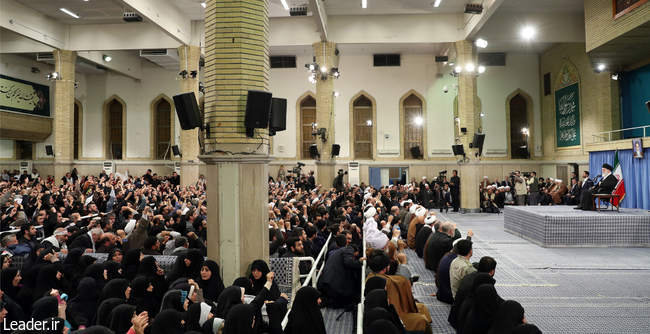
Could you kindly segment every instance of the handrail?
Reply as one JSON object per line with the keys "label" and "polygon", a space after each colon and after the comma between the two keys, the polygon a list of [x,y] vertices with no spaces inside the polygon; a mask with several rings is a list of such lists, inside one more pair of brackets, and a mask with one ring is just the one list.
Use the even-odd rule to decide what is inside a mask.
{"label": "handrail", "polygon": [[[327,250],[329,242],[333,234],[330,234],[327,239],[315,261],[310,257],[300,257],[299,260],[307,260],[312,262],[312,268],[309,274],[304,275],[300,275],[300,277],[308,277],[302,285],[303,287],[308,285],[312,277],[315,277],[312,284],[313,288],[317,286],[318,279],[324,267],[325,263],[324,260],[319,271],[318,275],[315,274],[315,271],[321,258]],[[281,324],[283,329],[284,330],[288,322],[288,317],[292,309],[288,309],[286,314]]]}
{"label": "handrail", "polygon": [[[365,281],[366,275],[366,264],[367,260],[362,261],[361,276],[361,291],[360,302],[358,306],[357,319],[357,329],[356,334],[363,334],[363,320],[364,302],[364,298],[366,279]],[[363,239],[363,252],[362,257],[365,257],[366,248],[367,248],[365,237],[361,239]]]}
{"label": "handrail", "polygon": [[605,139],[604,136],[598,136],[601,135],[608,135],[607,141],[612,141],[611,137],[612,133],[616,133],[620,132],[633,130],[640,129],[644,129],[644,137],[648,136],[647,135],[647,128],[650,128],[650,124],[645,126],[641,126],[622,129],[602,132],[591,134],[594,139],[594,143],[596,142],[594,138],[600,138]]}

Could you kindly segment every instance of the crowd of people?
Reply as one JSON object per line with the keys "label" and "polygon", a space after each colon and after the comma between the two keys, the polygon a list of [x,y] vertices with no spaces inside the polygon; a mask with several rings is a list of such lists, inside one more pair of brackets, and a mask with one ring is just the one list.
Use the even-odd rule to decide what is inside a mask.
{"label": "crowd of people", "polygon": [[[206,184],[203,175],[193,186],[181,187],[177,173],[161,177],[148,170],[146,174],[139,177],[118,173],[81,176],[74,169],[58,182],[51,177],[43,178],[35,171],[16,177],[4,171],[0,184],[2,216],[0,310],[1,332],[16,333],[91,333],[139,334],[144,333],[282,333],[281,320],[286,311],[288,297],[281,293],[266,262],[260,260],[253,262],[251,276],[238,278],[229,288],[224,286],[217,263],[204,258],[207,249]],[[293,297],[293,305],[301,306],[294,311],[284,332],[301,333],[298,329],[315,316],[320,301],[317,290],[302,289]],[[155,255],[173,255],[175,261],[169,273],[160,268]],[[99,253],[105,253],[106,261],[99,263]],[[22,259],[20,268],[14,265],[13,259]]]}
{"label": "crowd of people", "polygon": [[[326,189],[319,185],[282,171],[277,179],[269,178],[269,231],[270,253],[274,257],[317,257],[325,246],[327,255],[318,287],[324,307],[347,308],[360,302],[361,269],[366,259],[368,268],[364,294],[364,332],[373,333],[380,328],[382,333],[431,333],[431,315],[426,306],[413,298],[413,285],[419,277],[410,273],[406,248],[413,249],[417,255],[423,258],[427,268],[436,272],[437,298],[442,302],[455,305],[449,317],[450,323],[462,333],[540,333],[535,326],[526,324],[522,306],[514,301],[502,301],[495,292],[493,277],[497,263],[492,257],[483,257],[479,263],[471,263],[473,230],[468,230],[466,238],[462,237],[455,224],[437,219],[434,209],[424,205],[419,186],[401,183],[376,189],[372,186],[347,184],[341,190],[334,187]],[[368,248],[364,251],[362,247],[364,239]],[[479,295],[475,294],[480,285]]]}
{"label": "crowd of people", "polygon": [[483,181],[479,184],[479,188],[482,212],[493,213],[499,213],[505,206],[510,205],[552,206],[553,205],[580,205],[583,196],[583,192],[591,189],[595,185],[588,171],[583,171],[580,179],[573,171],[570,182],[566,182],[560,179],[537,177],[536,172],[525,173],[525,175],[518,171],[516,171],[502,181],[497,180],[491,181],[485,175]]}

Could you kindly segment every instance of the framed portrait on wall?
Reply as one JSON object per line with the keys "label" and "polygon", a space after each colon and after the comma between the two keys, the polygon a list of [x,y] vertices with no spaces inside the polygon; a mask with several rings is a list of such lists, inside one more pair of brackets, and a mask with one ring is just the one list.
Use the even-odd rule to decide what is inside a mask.
{"label": "framed portrait on wall", "polygon": [[633,145],[633,157],[636,158],[643,158],[643,151],[642,140],[640,139],[635,139],[632,141]]}

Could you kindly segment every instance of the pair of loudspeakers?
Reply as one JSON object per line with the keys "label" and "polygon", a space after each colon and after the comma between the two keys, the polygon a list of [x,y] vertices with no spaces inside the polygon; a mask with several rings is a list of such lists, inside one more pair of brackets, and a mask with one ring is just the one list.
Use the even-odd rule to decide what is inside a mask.
{"label": "pair of loudspeakers", "polygon": [[[273,133],[286,130],[286,107],[287,103],[286,99],[272,97],[272,93],[266,91],[254,90],[248,90],[244,123],[245,127],[250,129],[261,128],[268,128]],[[183,130],[190,130],[198,127],[202,128],[203,122],[196,98],[193,92],[175,95],[173,98],[179,121]]]}

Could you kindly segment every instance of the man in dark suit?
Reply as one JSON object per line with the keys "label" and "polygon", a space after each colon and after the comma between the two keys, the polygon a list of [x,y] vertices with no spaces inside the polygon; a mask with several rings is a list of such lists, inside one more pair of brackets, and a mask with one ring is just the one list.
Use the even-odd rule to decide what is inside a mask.
{"label": "man in dark suit", "polygon": [[573,178],[570,192],[567,195],[563,196],[564,204],[567,205],[574,205],[578,203],[579,203],[582,189],[581,188],[578,184],[577,178]]}
{"label": "man in dark suit", "polygon": [[[432,245],[430,245],[433,249],[431,263],[436,265],[433,266],[435,273],[437,270],[437,265],[446,253],[452,250],[453,246],[453,241],[457,239],[461,238],[461,234],[455,226],[456,225],[451,223],[447,222],[442,225],[441,230],[441,234],[435,239]],[[474,234],[471,229],[467,232],[468,240],[471,240],[471,238]]]}
{"label": "man in dark suit", "polygon": [[618,179],[612,174],[613,167],[609,164],[605,164],[601,167],[603,178],[598,184],[582,194],[580,205],[573,209],[580,209],[586,211],[591,211],[593,207],[593,203],[592,194],[611,194],[615,188],[618,183]]}
{"label": "man in dark suit", "polygon": [[72,249],[79,248],[84,250],[87,252],[96,252],[95,243],[100,240],[103,233],[102,228],[96,227],[86,233],[76,237],[68,249]]}
{"label": "man in dark suit", "polygon": [[312,170],[310,170],[308,179],[307,180],[307,187],[308,187],[310,191],[316,187],[316,182],[314,176],[314,171]]}
{"label": "man in dark suit", "polygon": [[355,258],[359,251],[355,245],[351,245],[340,248],[330,256],[325,264],[322,276],[318,283],[318,290],[322,292],[324,296],[330,299],[330,303],[332,307],[337,308],[345,307],[353,303],[358,302],[360,294],[359,273],[358,273],[366,257],[362,257],[358,262]]}

